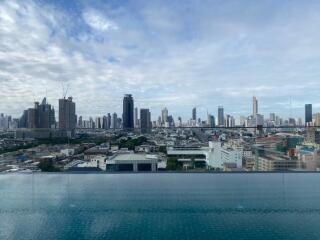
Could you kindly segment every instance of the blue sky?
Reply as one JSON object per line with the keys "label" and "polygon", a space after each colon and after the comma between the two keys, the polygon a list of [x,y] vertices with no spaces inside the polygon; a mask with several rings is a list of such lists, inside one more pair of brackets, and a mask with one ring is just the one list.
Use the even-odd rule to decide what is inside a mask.
{"label": "blue sky", "polygon": [[304,103],[313,103],[315,111],[320,111],[320,31],[320,1],[239,0],[235,1],[221,0],[192,0],[180,1],[173,0],[79,1],[9,0],[0,2],[0,111],[18,117],[24,109],[32,106],[34,99],[40,101],[46,94],[50,103],[57,107],[57,99],[62,96],[62,86],[70,85],[68,95],[72,95],[77,105],[77,114],[85,117],[103,115],[109,112],[121,112],[121,105],[123,94],[132,93],[137,107],[151,107],[152,117],[156,118],[160,113],[160,109],[166,106],[175,117],[181,116],[185,120],[191,117],[191,110],[194,106],[198,107],[200,116],[204,117],[207,110],[216,115],[218,105],[223,105],[226,112],[236,117],[251,114],[251,96],[256,95],[259,100],[260,112],[267,114],[274,112],[285,117],[290,116],[296,117],[303,116]]}

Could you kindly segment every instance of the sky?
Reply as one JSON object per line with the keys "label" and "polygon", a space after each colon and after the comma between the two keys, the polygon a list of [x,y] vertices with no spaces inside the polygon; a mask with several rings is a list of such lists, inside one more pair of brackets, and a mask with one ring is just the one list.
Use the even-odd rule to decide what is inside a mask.
{"label": "sky", "polygon": [[76,103],[77,115],[85,117],[103,115],[109,112],[122,112],[122,99],[124,94],[131,93],[138,108],[151,108],[152,118],[156,119],[160,114],[161,108],[166,107],[175,118],[179,116],[186,120],[191,118],[192,107],[197,107],[199,117],[205,117],[207,112],[217,115],[217,106],[223,105],[226,113],[236,116],[252,114],[252,95],[258,96],[259,104],[259,112],[265,114],[272,112],[284,117],[303,117],[305,103],[313,103],[314,111],[320,111],[320,1],[316,0],[200,0],[91,0],[57,0],[53,1],[41,0],[0,0],[0,112],[19,117],[23,110],[33,106],[33,101],[41,101],[46,95],[49,102],[57,109],[58,99],[64,97],[63,89],[68,89],[67,96],[71,95]]}

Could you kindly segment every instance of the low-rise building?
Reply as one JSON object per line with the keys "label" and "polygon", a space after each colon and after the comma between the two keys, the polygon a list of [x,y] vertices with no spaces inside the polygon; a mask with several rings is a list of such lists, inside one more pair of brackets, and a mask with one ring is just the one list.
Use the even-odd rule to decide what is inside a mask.
{"label": "low-rise building", "polygon": [[154,172],[157,171],[158,156],[156,155],[143,154],[131,153],[124,153],[122,154],[116,154],[110,157],[106,160],[106,170],[109,171],[126,171],[131,172],[150,171]]}
{"label": "low-rise building", "polygon": [[242,168],[243,150],[240,146],[234,147],[219,141],[210,141],[208,147],[176,147],[168,148],[167,152],[168,156],[175,156],[179,158],[192,158],[203,159],[203,160],[208,168],[223,169],[225,163],[235,163],[238,168]]}

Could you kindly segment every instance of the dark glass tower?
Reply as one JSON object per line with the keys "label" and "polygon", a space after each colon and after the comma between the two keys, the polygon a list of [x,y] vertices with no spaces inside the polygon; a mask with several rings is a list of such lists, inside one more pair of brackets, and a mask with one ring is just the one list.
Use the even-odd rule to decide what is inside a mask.
{"label": "dark glass tower", "polygon": [[305,122],[306,124],[312,122],[312,104],[306,104],[305,107]]}
{"label": "dark glass tower", "polygon": [[134,101],[131,94],[126,94],[123,99],[123,129],[130,130],[132,130],[134,127]]}
{"label": "dark glass tower", "polygon": [[68,129],[70,130],[75,129],[76,125],[76,116],[75,111],[76,113],[76,108],[75,104],[72,100],[72,97],[67,98],[69,99],[63,98],[64,99],[59,99],[59,128],[62,129]]}
{"label": "dark glass tower", "polygon": [[225,125],[224,120],[224,108],[221,106],[219,106],[218,109],[218,126],[223,126]]}
{"label": "dark glass tower", "polygon": [[149,133],[151,129],[151,115],[149,109],[140,109],[140,123],[141,133]]}

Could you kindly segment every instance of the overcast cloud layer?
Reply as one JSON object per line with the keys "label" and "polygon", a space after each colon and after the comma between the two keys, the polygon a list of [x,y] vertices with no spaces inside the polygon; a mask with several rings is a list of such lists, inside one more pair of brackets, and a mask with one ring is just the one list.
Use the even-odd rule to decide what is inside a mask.
{"label": "overcast cloud layer", "polygon": [[62,97],[62,86],[70,85],[68,95],[72,95],[77,105],[77,114],[85,117],[103,115],[109,112],[121,112],[123,94],[130,93],[134,95],[136,106],[151,108],[153,119],[158,116],[162,107],[166,106],[175,117],[181,116],[185,119],[191,117],[191,108],[197,106],[203,118],[207,110],[216,115],[217,105],[223,105],[226,112],[235,116],[251,114],[251,95],[258,96],[261,113],[275,112],[283,116],[302,116],[305,103],[313,103],[315,111],[320,110],[320,1],[238,0],[233,1],[223,0],[185,0],[164,0],[56,1],[9,0],[0,2],[0,111],[18,117],[24,109],[32,106],[34,100],[40,101],[46,94],[50,103],[57,107],[57,99]]}

